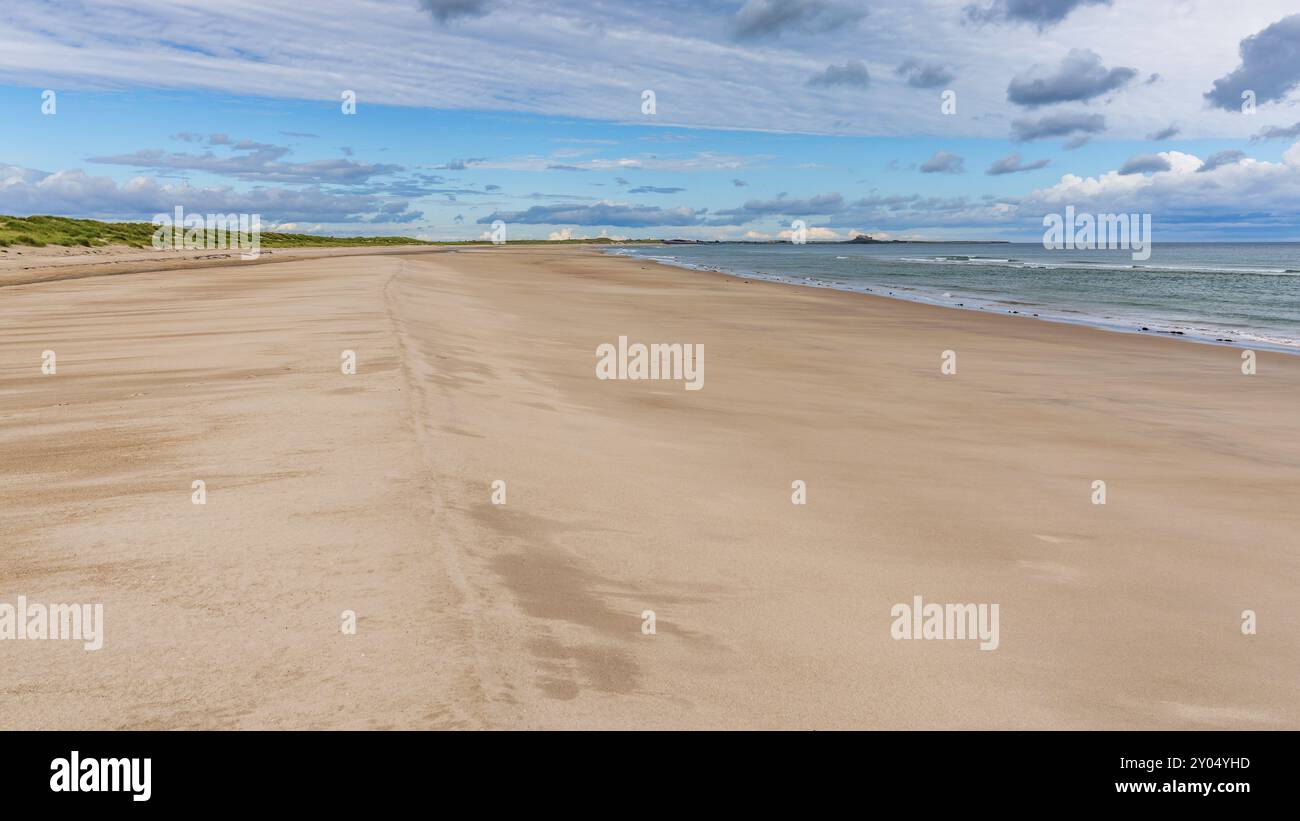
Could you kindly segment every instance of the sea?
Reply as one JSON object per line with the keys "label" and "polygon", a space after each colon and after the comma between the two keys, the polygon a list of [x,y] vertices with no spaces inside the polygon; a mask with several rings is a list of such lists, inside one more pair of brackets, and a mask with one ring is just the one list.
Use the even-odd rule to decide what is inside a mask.
{"label": "sea", "polygon": [[1193,341],[1300,353],[1300,243],[1156,243],[1148,260],[1136,261],[1131,250],[1070,250],[1045,248],[1042,243],[894,243],[860,244],[824,243],[788,244],[702,243],[636,246],[611,249],[609,253],[651,260],[662,264],[806,286],[861,292],[959,309],[1011,314],[1038,320],[1082,324],[1115,331],[1175,336]]}

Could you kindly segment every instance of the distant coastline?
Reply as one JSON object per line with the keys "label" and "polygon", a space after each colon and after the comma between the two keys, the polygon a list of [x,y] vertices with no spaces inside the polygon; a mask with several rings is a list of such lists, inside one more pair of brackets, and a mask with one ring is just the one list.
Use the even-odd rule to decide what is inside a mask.
{"label": "distant coastline", "polygon": [[[867,235],[859,235],[847,240],[838,240],[816,241],[797,244],[840,245],[849,244],[853,245],[874,244],[947,244],[970,245],[1011,244],[1009,240],[890,240],[876,239]],[[658,241],[663,244],[674,245],[691,244],[770,245],[785,245],[796,244],[786,239],[772,240],[708,240],[686,239],[666,239]]]}

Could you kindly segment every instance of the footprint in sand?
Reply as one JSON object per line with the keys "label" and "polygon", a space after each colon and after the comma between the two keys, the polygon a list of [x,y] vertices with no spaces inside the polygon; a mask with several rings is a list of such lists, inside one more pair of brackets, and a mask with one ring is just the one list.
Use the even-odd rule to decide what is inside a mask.
{"label": "footprint in sand", "polygon": [[1053,544],[1057,544],[1072,541],[1072,539],[1066,537],[1044,534],[1033,534],[1035,538]]}
{"label": "footprint in sand", "polygon": [[1021,560],[1016,563],[1021,568],[1027,570],[1044,580],[1068,584],[1077,583],[1082,577],[1082,571],[1072,566],[1054,562]]}

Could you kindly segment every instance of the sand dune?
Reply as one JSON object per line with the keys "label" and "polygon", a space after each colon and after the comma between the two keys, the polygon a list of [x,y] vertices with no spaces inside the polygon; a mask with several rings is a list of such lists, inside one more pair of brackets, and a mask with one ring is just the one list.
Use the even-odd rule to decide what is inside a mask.
{"label": "sand dune", "polygon": [[[489,249],[377,253],[14,284],[0,289],[0,600],[104,603],[105,647],[88,653],[77,642],[0,641],[0,725],[6,728],[573,727],[1158,728],[1300,728],[1295,686],[1300,669],[1300,508],[1300,358],[1261,352],[1257,375],[1243,376],[1237,350],[670,269],[574,249]],[[595,350],[618,340],[704,345],[704,389],[688,392],[680,381],[598,380]],[[998,604],[1001,630],[996,651],[969,640],[894,640],[890,609],[919,595],[929,602]],[[1258,635],[1242,635],[1241,612],[1256,611]],[[357,635],[340,631],[343,610],[357,612]],[[356,351],[357,373],[341,373],[341,351]],[[940,373],[942,351],[956,351],[957,373]],[[44,350],[57,352],[57,374],[40,373]],[[206,482],[207,504],[191,503],[193,480]],[[807,504],[791,504],[794,481],[806,482]],[[1093,504],[1093,481],[1106,481],[1106,505]],[[493,504],[494,481],[505,482],[506,503]]]}

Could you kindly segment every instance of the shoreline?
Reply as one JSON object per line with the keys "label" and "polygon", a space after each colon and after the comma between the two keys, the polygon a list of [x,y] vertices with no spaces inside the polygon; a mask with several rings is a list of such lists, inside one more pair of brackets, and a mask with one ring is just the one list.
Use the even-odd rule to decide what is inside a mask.
{"label": "shoreline", "polygon": [[[236,251],[140,251],[123,247],[86,252],[78,248],[59,249],[63,254],[45,249],[23,261],[12,257],[0,258],[0,288],[41,283],[126,274],[153,273],[197,268],[271,264],[310,259],[384,255],[418,255],[434,253],[454,253],[473,249],[494,250],[494,246],[487,244],[449,247],[421,246],[287,248],[263,250],[258,260],[240,260]],[[588,252],[607,257],[652,262],[669,268],[789,286],[874,297],[911,304],[989,315],[1038,320],[1048,323],[1158,339],[1162,338],[1216,347],[1224,347],[1300,356],[1300,348],[1265,342],[1247,342],[1219,339],[1195,334],[1146,330],[1138,327],[1057,316],[1041,316],[1032,312],[988,310],[984,307],[945,303],[925,296],[915,297],[883,290],[842,286],[807,276],[733,272],[722,268],[635,254],[638,249],[576,244],[514,246],[515,251],[529,248]],[[86,262],[90,256],[105,258]]]}
{"label": "shoreline", "polygon": [[[459,246],[312,247],[264,250],[257,260],[240,260],[236,251],[151,251],[116,247],[88,252],[78,248],[59,249],[64,254],[45,249],[25,260],[9,257],[0,259],[0,288],[131,274],[146,274],[220,267],[251,266],[319,259],[459,253],[474,250],[500,253],[532,250],[589,253],[601,257],[653,263],[671,269],[785,286],[877,298],[899,303],[960,311],[978,315],[1034,320],[1056,325],[1141,337],[1194,343],[1216,348],[1232,348],[1300,356],[1300,349],[1264,342],[1250,343],[1212,338],[1193,334],[1158,331],[1059,316],[1041,316],[1030,312],[987,310],[983,307],[953,304],[881,290],[843,286],[806,276],[735,272],[718,267],[637,255],[636,251],[596,244],[538,245],[498,247],[487,244]],[[88,262],[89,256],[104,257]]]}
{"label": "shoreline", "polygon": [[933,297],[907,295],[871,288],[846,286],[805,275],[730,271],[719,266],[713,266],[626,253],[619,249],[601,249],[600,253],[610,256],[642,260],[673,268],[786,285],[870,296],[933,307],[1038,320],[1049,323],[1091,328],[1108,332],[1173,339],[1218,347],[1231,347],[1243,350],[1257,350],[1300,356],[1300,345],[1290,346],[1264,341],[1237,341],[1184,332],[1153,330],[1143,330],[1141,325],[1124,325],[1097,320],[1075,319],[1058,315],[1042,316],[1031,311],[989,310],[984,307],[942,302]]}

